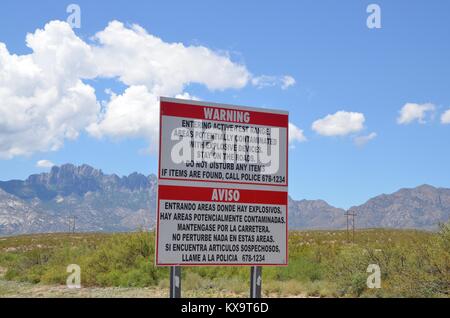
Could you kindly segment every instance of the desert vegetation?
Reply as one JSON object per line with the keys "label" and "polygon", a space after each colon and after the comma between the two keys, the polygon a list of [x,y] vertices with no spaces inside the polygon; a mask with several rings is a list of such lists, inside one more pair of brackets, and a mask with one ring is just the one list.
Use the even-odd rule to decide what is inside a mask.
{"label": "desert vegetation", "polygon": [[[289,237],[289,267],[263,267],[263,296],[280,297],[300,296],[305,297],[450,297],[450,223],[441,225],[439,232],[408,230],[369,229],[356,231],[354,242],[348,242],[346,231],[291,231]],[[137,232],[132,233],[98,234],[51,234],[29,235],[0,238],[0,276],[3,281],[55,286],[65,284],[68,274],[65,267],[70,264],[78,264],[81,268],[81,282],[83,287],[112,287],[168,289],[169,268],[154,266],[154,232]],[[249,271],[248,267],[184,267],[182,284],[184,296],[227,296],[246,297],[248,292]],[[366,282],[369,275],[367,268],[370,264],[379,265],[381,272],[381,288],[368,288]]]}

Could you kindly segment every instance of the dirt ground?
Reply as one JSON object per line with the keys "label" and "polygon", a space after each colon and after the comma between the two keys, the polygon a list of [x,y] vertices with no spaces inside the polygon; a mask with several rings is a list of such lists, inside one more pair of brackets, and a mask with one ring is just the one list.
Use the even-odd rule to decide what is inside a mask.
{"label": "dirt ground", "polygon": [[[94,287],[75,289],[70,289],[65,286],[54,286],[7,281],[0,278],[0,298],[164,298],[168,297],[168,290],[156,287],[138,288],[130,288],[110,287],[104,288]],[[200,297],[211,298],[242,298],[249,297],[247,293],[238,294],[234,293],[218,291],[184,291],[181,297],[190,298],[196,298]],[[279,295],[264,295],[267,297],[276,297]],[[290,296],[293,297],[305,297],[302,295]]]}
{"label": "dirt ground", "polygon": [[[34,284],[22,282],[10,281],[3,279],[7,269],[0,267],[0,298],[164,298],[168,297],[168,290],[158,287],[134,288],[112,287],[82,287],[79,289],[71,289],[64,285],[48,285]],[[223,291],[207,290],[197,290],[193,291],[187,290],[182,292],[182,297],[189,298],[243,298],[248,297],[248,293],[235,293]],[[301,298],[306,297],[303,295],[292,295],[291,297]],[[263,295],[266,297],[280,297],[274,293],[273,295]]]}
{"label": "dirt ground", "polygon": [[[137,288],[121,288],[117,287],[97,288],[88,287],[90,288],[70,289],[65,286],[33,285],[33,284],[0,280],[0,298],[164,298],[168,297],[168,291],[157,287]],[[181,297],[190,298],[244,298],[249,296],[246,293],[238,294],[227,292],[215,291],[184,291]],[[303,294],[290,297],[303,298]],[[277,297],[277,295],[266,295],[269,297]]]}

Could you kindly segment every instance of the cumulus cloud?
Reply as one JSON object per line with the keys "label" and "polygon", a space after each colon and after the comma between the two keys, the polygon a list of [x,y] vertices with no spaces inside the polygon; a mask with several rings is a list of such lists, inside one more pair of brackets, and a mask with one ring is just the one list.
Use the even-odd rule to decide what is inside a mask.
{"label": "cumulus cloud", "polygon": [[444,124],[450,124],[450,109],[448,110],[441,115],[441,123]]}
{"label": "cumulus cloud", "polygon": [[28,34],[26,38],[26,44],[34,52],[27,55],[17,55],[9,53],[5,44],[0,43],[0,158],[11,158],[18,155],[28,155],[36,151],[49,150],[58,150],[63,144],[65,139],[75,139],[83,128],[95,119],[99,108],[93,88],[82,82],[81,77],[88,77],[92,75],[92,51],[90,47],[75,35],[67,23],[55,21],[46,25],[43,30],[38,30],[33,34]]}
{"label": "cumulus cloud", "polygon": [[50,168],[56,165],[52,162],[48,160],[39,160],[38,162],[37,160],[36,167],[41,168]]}
{"label": "cumulus cloud", "polygon": [[106,104],[104,113],[100,117],[98,121],[88,126],[87,131],[94,136],[100,138],[106,135],[115,138],[120,138],[146,136],[152,138],[152,141],[155,141],[158,134],[159,124],[159,105],[157,96],[149,92],[145,85],[129,86],[122,95],[117,95],[112,93],[110,101]]}
{"label": "cumulus cloud", "polygon": [[288,75],[282,76],[278,76],[260,75],[262,76],[258,76],[252,77],[251,81],[254,86],[261,89],[262,88],[279,86],[280,87],[284,90],[292,86],[296,83],[295,79],[292,76]]}
{"label": "cumulus cloud", "polygon": [[357,146],[361,147],[365,145],[370,141],[377,137],[377,134],[374,132],[371,133],[367,135],[359,136],[358,136],[354,138],[354,142]]}
{"label": "cumulus cloud", "polygon": [[299,128],[292,123],[289,123],[289,143],[292,144],[295,142],[304,142],[307,140],[302,129]]}
{"label": "cumulus cloud", "polygon": [[312,129],[317,133],[324,136],[342,136],[357,132],[364,128],[365,117],[362,113],[342,111],[339,111],[334,114],[330,114],[321,119],[316,120],[312,125]]}
{"label": "cumulus cloud", "polygon": [[186,46],[181,43],[168,43],[157,37],[150,34],[144,29],[136,24],[126,28],[122,22],[113,21],[102,31],[97,33],[94,38],[98,45],[93,47],[100,76],[107,77],[117,77],[125,84],[129,86],[136,85],[145,85],[153,94],[173,96],[182,92],[186,85],[193,83],[204,84],[209,90],[222,90],[232,88],[243,88],[250,79],[250,74],[244,65],[233,63],[227,55],[220,54],[202,46]]}
{"label": "cumulus cloud", "polygon": [[426,117],[428,113],[433,113],[435,109],[434,105],[430,103],[421,104],[411,103],[406,103],[399,112],[399,115],[397,119],[397,124],[408,124],[416,121],[422,124],[425,123]]}
{"label": "cumulus cloud", "polygon": [[[169,43],[149,33],[138,25],[126,26],[121,22],[113,21],[103,30],[97,33],[89,44],[78,37],[66,22],[50,21],[45,27],[27,35],[26,44],[31,50],[31,54],[21,55],[11,54],[4,43],[0,43],[0,158],[10,158],[20,155],[29,155],[35,152],[60,149],[66,139],[75,139],[85,128],[94,137],[143,137],[154,141],[158,127],[157,96],[175,96],[191,99],[199,99],[184,90],[188,85],[194,83],[204,85],[210,90],[240,89],[250,83],[266,82],[254,78],[244,65],[233,62],[227,54],[216,52],[204,46],[187,46],[181,43]],[[82,81],[103,78],[116,79],[126,85],[127,89],[119,95],[110,92],[110,99],[99,105],[93,87]],[[293,78],[286,76],[274,80],[281,86],[286,88],[296,83]]]}

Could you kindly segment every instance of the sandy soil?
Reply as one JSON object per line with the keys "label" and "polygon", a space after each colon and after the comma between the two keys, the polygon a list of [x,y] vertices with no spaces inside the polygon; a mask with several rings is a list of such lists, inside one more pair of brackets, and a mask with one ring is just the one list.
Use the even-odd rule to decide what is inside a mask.
{"label": "sandy soil", "polygon": [[[12,281],[8,281],[3,278],[6,272],[5,268],[0,267],[0,298],[164,298],[168,297],[168,292],[167,288],[154,287],[138,288],[106,287],[83,287],[79,289],[70,289],[66,286],[62,285],[43,285]],[[238,294],[232,292],[212,290],[197,290],[193,291],[187,290],[182,292],[182,297],[189,298],[196,298],[200,297],[213,298],[243,298],[248,297],[248,293],[242,293]],[[289,297],[303,298],[306,295],[293,295]],[[263,295],[266,297],[280,297],[274,293],[273,295]]]}
{"label": "sandy soil", "polygon": [[[164,298],[168,297],[168,290],[156,287],[138,288],[130,288],[108,287],[106,288],[92,287],[76,289],[70,289],[65,286],[54,286],[7,281],[0,278],[0,298]],[[182,297],[189,298],[205,297],[208,298],[241,298],[248,297],[247,293],[238,294],[229,292],[219,291],[183,291]],[[291,297],[301,298],[306,297],[303,295],[292,295]],[[280,297],[275,295],[265,295],[265,297]]]}

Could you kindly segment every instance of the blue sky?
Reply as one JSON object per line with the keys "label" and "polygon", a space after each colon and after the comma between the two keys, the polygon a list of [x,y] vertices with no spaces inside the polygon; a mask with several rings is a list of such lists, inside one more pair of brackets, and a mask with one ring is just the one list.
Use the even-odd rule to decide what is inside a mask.
{"label": "blue sky", "polygon": [[[187,85],[182,91],[208,101],[285,109],[290,111],[290,121],[302,130],[307,141],[294,143],[290,152],[289,191],[294,199],[323,199],[333,205],[344,208],[363,203],[372,196],[426,183],[436,186],[450,187],[450,124],[444,124],[440,118],[450,107],[450,26],[448,22],[450,3],[441,1],[247,1],[127,1],[73,1],[81,7],[81,29],[73,29],[76,35],[88,44],[95,34],[105,29],[110,21],[117,20],[126,26],[137,24],[166,43],[181,42],[185,46],[203,46],[219,54],[226,54],[233,63],[244,66],[254,79],[262,75],[271,76],[273,86],[259,87],[250,82],[242,87],[211,90],[201,83]],[[58,165],[69,162],[76,164],[87,163],[109,173],[124,175],[136,171],[147,174],[156,172],[156,155],[146,152],[151,139],[141,135],[113,138],[107,135],[99,139],[80,128],[77,139],[62,138],[64,144],[54,151],[44,148],[0,160],[0,180],[25,178],[30,174],[49,170],[35,166],[37,161],[46,159]],[[5,44],[10,54],[24,55],[33,52],[25,43],[26,34],[43,28],[51,20],[67,20],[66,8],[71,2],[57,1],[2,1],[0,5],[0,42]],[[364,114],[363,125],[344,135],[330,136],[312,128],[313,122],[340,111]],[[94,89],[98,101],[107,100],[110,96],[103,90],[110,89],[120,96],[128,86],[114,77],[82,80]],[[381,29],[368,29],[366,6],[375,2],[381,9]],[[399,111],[408,103],[416,105],[417,110],[426,105],[423,117],[415,113],[403,124],[398,123]],[[280,87],[280,79],[288,74],[297,82],[285,90]],[[355,145],[355,138],[372,134],[377,135],[364,145]],[[0,118],[0,142],[13,138],[3,126]]]}

